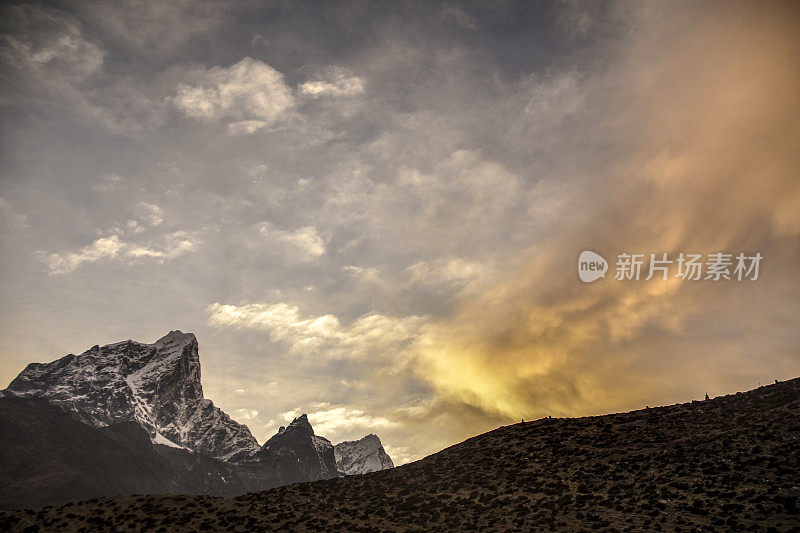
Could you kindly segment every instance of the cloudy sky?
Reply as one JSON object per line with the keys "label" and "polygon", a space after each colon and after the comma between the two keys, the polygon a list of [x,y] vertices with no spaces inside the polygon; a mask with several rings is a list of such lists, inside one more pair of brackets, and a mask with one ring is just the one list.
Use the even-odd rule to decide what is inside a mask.
{"label": "cloudy sky", "polygon": [[[800,375],[800,24],[800,3],[526,2],[142,2],[7,3],[0,18],[0,236],[0,382],[5,386],[29,361],[46,361],[126,338],[150,343],[174,328],[198,335],[205,395],[251,429],[260,443],[298,413],[307,412],[318,433],[338,441],[377,432],[397,464],[415,459],[485,430],[523,418],[596,414],[728,393]],[[655,280],[614,280],[618,253],[761,253],[758,280]],[[583,249],[597,251],[611,263],[606,278],[584,285],[577,276],[577,257]]]}

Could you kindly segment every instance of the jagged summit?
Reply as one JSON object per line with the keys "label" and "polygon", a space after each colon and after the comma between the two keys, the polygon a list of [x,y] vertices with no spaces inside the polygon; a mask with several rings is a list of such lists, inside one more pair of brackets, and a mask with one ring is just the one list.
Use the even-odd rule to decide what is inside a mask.
{"label": "jagged summit", "polygon": [[357,441],[345,441],[334,446],[334,451],[337,467],[340,473],[348,475],[362,474],[390,468],[394,466],[391,459],[384,449],[378,435],[370,434]]}
{"label": "jagged summit", "polygon": [[[165,346],[169,345],[178,346],[185,346],[193,342],[197,342],[196,336],[192,333],[184,333],[179,330],[172,330],[154,343],[153,344],[157,346]],[[134,342],[130,340],[126,342]]]}
{"label": "jagged summit", "polygon": [[328,479],[339,475],[336,465],[333,447],[329,440],[322,437],[316,436],[306,414],[293,419],[289,426],[283,427],[264,444],[257,454],[259,460],[275,468],[284,483],[292,483],[304,480],[311,480]]}
{"label": "jagged summit", "polygon": [[276,435],[282,434],[288,430],[298,431],[312,435],[315,435],[313,428],[309,422],[306,414],[302,414],[302,415],[293,419],[291,423],[287,426],[280,426]]}
{"label": "jagged summit", "polygon": [[310,423],[306,414],[302,414],[301,416],[294,418],[292,422],[287,426],[290,428],[296,428],[300,430],[308,432],[312,435],[314,435],[314,430]]}
{"label": "jagged summit", "polygon": [[41,397],[74,413],[84,422],[97,427],[135,420],[148,432],[154,442],[185,447],[222,460],[235,462],[246,459],[258,450],[258,445],[247,427],[233,420],[203,396],[197,338],[194,334],[173,330],[152,344],[146,344],[129,340],[92,348],[79,355],[70,354],[50,363],[31,363],[10,384],[3,393],[23,397]]}

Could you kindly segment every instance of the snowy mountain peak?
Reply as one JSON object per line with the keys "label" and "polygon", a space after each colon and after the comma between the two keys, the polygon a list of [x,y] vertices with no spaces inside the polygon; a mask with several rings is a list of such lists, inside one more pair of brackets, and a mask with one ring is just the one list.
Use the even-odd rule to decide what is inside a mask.
{"label": "snowy mountain peak", "polygon": [[345,441],[334,446],[334,452],[337,468],[342,474],[349,475],[362,474],[392,468],[394,463],[384,449],[379,438],[375,434],[370,434],[357,441]]}
{"label": "snowy mountain peak", "polygon": [[[173,330],[155,342],[154,345],[161,346],[165,345],[184,346],[192,342],[196,342],[196,336],[192,333],[184,333],[179,330]],[[126,342],[132,342],[131,340]]]}
{"label": "snowy mountain peak", "polygon": [[174,330],[150,345],[130,340],[92,348],[77,356],[71,354],[47,364],[31,363],[6,389],[5,394],[42,397],[73,412],[86,423],[99,427],[121,422],[136,421],[147,430],[154,441],[165,440],[225,461],[239,461],[247,458],[259,448],[247,427],[234,421],[203,396],[197,339],[193,334]]}

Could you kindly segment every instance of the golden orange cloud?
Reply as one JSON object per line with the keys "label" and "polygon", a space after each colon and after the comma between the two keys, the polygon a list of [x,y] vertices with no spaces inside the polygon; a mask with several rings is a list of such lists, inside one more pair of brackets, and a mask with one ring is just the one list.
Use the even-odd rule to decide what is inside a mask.
{"label": "golden orange cloud", "polygon": [[[786,347],[787,339],[797,338],[795,319],[800,312],[800,61],[800,3],[722,4],[696,5],[674,14],[670,6],[647,5],[641,8],[626,51],[610,69],[584,86],[588,102],[578,115],[588,129],[596,131],[613,150],[596,156],[596,175],[580,183],[581,187],[560,190],[563,224],[531,249],[523,263],[508,267],[504,277],[477,297],[471,293],[448,319],[432,327],[418,344],[417,373],[446,398],[506,418],[588,414],[640,406],[645,402],[684,400],[687,393],[726,392],[751,385],[756,379],[800,375],[800,356]],[[609,278],[587,286],[578,281],[574,263],[582,249],[595,249],[614,256],[620,252],[761,252],[765,257],[763,277],[757,282],[617,281]]]}

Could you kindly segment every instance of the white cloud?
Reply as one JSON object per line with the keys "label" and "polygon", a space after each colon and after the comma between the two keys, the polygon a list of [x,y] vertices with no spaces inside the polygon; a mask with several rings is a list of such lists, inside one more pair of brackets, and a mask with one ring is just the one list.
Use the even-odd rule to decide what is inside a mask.
{"label": "white cloud", "polygon": [[130,220],[125,224],[125,229],[132,234],[138,234],[143,232],[147,230],[137,221],[135,220]]}
{"label": "white cloud", "polygon": [[163,212],[159,206],[155,204],[145,203],[147,202],[140,202],[140,209],[143,213],[144,217],[148,222],[152,226],[156,226],[160,225],[163,221]]}
{"label": "white cloud", "polygon": [[325,96],[350,96],[360,94],[364,92],[364,82],[362,78],[348,75],[342,70],[337,69],[332,71],[329,79],[308,81],[303,83],[298,86],[298,91],[304,95],[313,98],[317,98]]}
{"label": "white cloud", "polygon": [[118,235],[113,235],[109,237],[99,238],[90,245],[83,247],[80,251],[66,254],[52,253],[44,256],[45,261],[50,271],[50,275],[64,274],[74,270],[83,263],[95,262],[104,258],[108,258],[112,259],[118,257],[125,244],[120,241]]}
{"label": "white cloud", "polygon": [[197,239],[192,235],[184,231],[177,231],[163,236],[161,245],[155,248],[130,244],[127,245],[123,256],[136,258],[141,257],[150,257],[164,259],[172,259],[191,251],[195,250],[198,243]]}
{"label": "white cloud", "polygon": [[324,254],[325,250],[325,244],[314,226],[303,226],[291,232],[275,229],[266,221],[259,226],[259,232],[272,242],[284,245],[284,251],[288,254],[292,255],[295,259],[307,261],[312,260]]}
{"label": "white cloud", "polygon": [[134,260],[144,258],[155,258],[162,262],[170,260],[195,250],[200,241],[198,235],[182,231],[177,231],[163,236],[154,243],[147,245],[138,244],[121,240],[118,234],[98,238],[93,243],[82,248],[78,252],[62,253],[49,253],[39,252],[39,256],[48,267],[50,275],[66,274],[73,271],[83,264],[96,262],[102,260]]}
{"label": "white cloud", "polygon": [[265,63],[249,57],[245,58],[228,68],[214,67],[199,73],[196,85],[180,84],[176,95],[172,100],[178,109],[188,116],[205,120],[229,120],[229,132],[233,134],[252,133],[278,120],[283,113],[293,105],[293,98],[291,90],[284,81],[284,75]]}
{"label": "white cloud", "polygon": [[237,418],[247,420],[252,420],[257,418],[258,414],[258,410],[242,408],[236,410]]}
{"label": "white cloud", "polygon": [[[323,402],[312,404],[313,410],[306,412],[310,422],[316,434],[331,439],[335,442],[344,433],[364,432],[395,427],[398,424],[385,417],[371,415],[360,409],[339,405],[333,405]],[[285,412],[280,415],[286,422],[290,422],[295,418],[304,413],[300,408]]]}
{"label": "white cloud", "polygon": [[354,265],[349,265],[342,267],[345,272],[347,272],[355,278],[364,281],[375,283],[382,283],[383,281],[381,273],[377,268],[371,267],[366,267]]}
{"label": "white cloud", "polygon": [[251,134],[268,125],[268,122],[261,120],[244,120],[235,122],[228,125],[228,130],[229,134],[234,135]]}
{"label": "white cloud", "polygon": [[209,314],[208,323],[215,327],[249,328],[267,331],[272,341],[285,343],[293,355],[316,355],[331,359],[344,359],[389,358],[400,364],[407,354],[406,348],[419,337],[425,323],[425,318],[415,315],[399,318],[373,313],[365,315],[347,325],[342,325],[336,316],[330,314],[319,316],[301,317],[298,307],[281,302],[275,304],[255,303],[238,306],[215,303],[206,308]]}
{"label": "white cloud", "polygon": [[405,268],[404,272],[409,278],[411,282],[423,285],[445,287],[450,285],[464,287],[486,275],[489,270],[486,266],[480,263],[456,257],[442,258],[431,261],[420,261]]}
{"label": "white cloud", "polygon": [[407,446],[392,446],[382,442],[384,449],[391,459],[395,466],[399,466],[418,459],[418,455],[410,452],[410,448]]}

